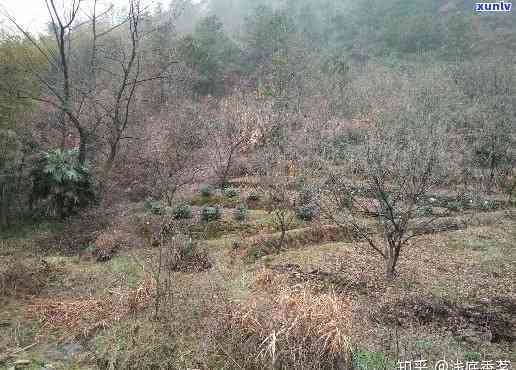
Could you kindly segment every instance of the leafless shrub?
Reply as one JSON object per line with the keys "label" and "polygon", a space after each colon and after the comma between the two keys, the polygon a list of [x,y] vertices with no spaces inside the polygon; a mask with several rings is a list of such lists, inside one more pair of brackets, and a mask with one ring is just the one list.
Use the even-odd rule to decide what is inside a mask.
{"label": "leafless shrub", "polygon": [[120,249],[129,247],[133,245],[135,240],[135,235],[132,234],[120,229],[114,228],[101,232],[97,237],[95,241],[95,249],[94,253],[98,261],[106,261],[112,258]]}
{"label": "leafless shrub", "polygon": [[198,272],[211,268],[211,263],[208,257],[207,251],[199,246],[199,243],[195,241],[190,237],[183,234],[179,234],[174,236],[170,242],[165,245],[166,249],[164,257],[164,261],[167,267],[173,271],[188,272]]}
{"label": "leafless shrub", "polygon": [[64,222],[63,229],[56,232],[43,234],[36,237],[36,241],[42,250],[53,250],[57,249],[61,252],[70,253],[75,253],[82,248],[90,243],[94,243],[98,235],[105,229],[109,227],[112,215],[108,209],[102,208],[92,208],[83,212],[79,215],[73,216],[68,219]]}
{"label": "leafless shrub", "polygon": [[167,369],[176,368],[176,341],[175,334],[159,323],[146,321],[148,322],[129,322],[120,324],[98,339],[101,345],[99,349],[96,353],[96,364],[101,369],[107,369],[120,370],[125,369],[136,370]]}
{"label": "leafless shrub", "polygon": [[[145,167],[144,171],[152,186],[156,197],[163,197],[167,203],[171,205],[177,192],[187,185],[193,183],[204,167],[206,167],[204,154],[206,143],[206,133],[202,116],[198,106],[191,104],[166,115],[162,115],[149,131],[148,144],[141,156],[141,164]],[[170,120],[167,115],[171,115],[175,118]]]}
{"label": "leafless shrub", "polygon": [[263,190],[268,201],[267,209],[272,216],[272,221],[274,226],[280,233],[280,237],[274,241],[276,251],[279,252],[285,246],[287,231],[290,229],[294,222],[296,217],[294,212],[295,206],[295,199],[284,179],[273,178],[269,181],[265,180]]}
{"label": "leafless shrub", "polygon": [[36,294],[43,288],[46,283],[50,271],[50,267],[46,261],[34,258],[21,260],[20,258],[12,257],[2,257],[3,260],[0,266],[0,297],[21,294]]}
{"label": "leafless shrub", "polygon": [[156,287],[154,299],[154,314],[156,318],[160,317],[162,306],[171,303],[173,299],[174,283],[174,273],[179,272],[199,272],[211,268],[212,264],[205,249],[200,248],[199,244],[189,236],[182,233],[182,227],[180,222],[166,218],[161,225],[160,234],[159,252],[157,258],[151,262],[150,270]]}
{"label": "leafless shrub", "polygon": [[229,176],[241,151],[245,149],[251,142],[253,133],[253,128],[256,124],[257,120],[256,114],[253,110],[251,103],[246,97],[234,96],[221,99],[218,114],[212,115],[210,124],[211,152],[211,166],[217,177],[218,184],[222,186],[226,185]]}

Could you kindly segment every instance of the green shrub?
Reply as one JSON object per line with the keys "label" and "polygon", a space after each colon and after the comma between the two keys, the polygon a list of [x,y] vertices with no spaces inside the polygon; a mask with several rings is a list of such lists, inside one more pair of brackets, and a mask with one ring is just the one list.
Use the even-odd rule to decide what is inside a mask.
{"label": "green shrub", "polygon": [[214,191],[214,188],[210,185],[205,185],[201,187],[200,190],[201,195],[205,197],[209,197],[213,195]]}
{"label": "green shrub", "polygon": [[480,362],[481,360],[481,354],[478,352],[465,352],[464,355],[464,361],[467,362]]}
{"label": "green shrub", "polygon": [[227,189],[226,187],[223,191],[224,196],[228,198],[234,198],[238,196],[239,195],[239,191],[237,188],[229,187]]}
{"label": "green shrub", "polygon": [[221,208],[217,207],[204,207],[201,212],[202,218],[203,221],[208,222],[217,220],[221,219],[222,215],[223,212]]}
{"label": "green shrub", "polygon": [[306,181],[305,177],[301,176],[297,177],[296,176],[295,183],[295,189],[299,191],[302,191],[306,186]]}
{"label": "green shrub", "polygon": [[175,219],[188,219],[192,217],[192,209],[190,205],[186,204],[181,204],[172,209],[172,214]]}
{"label": "green shrub", "polygon": [[483,210],[494,210],[498,208],[497,202],[492,200],[485,200],[479,202],[478,207]]}
{"label": "green shrub", "polygon": [[260,195],[256,192],[253,191],[249,193],[248,198],[247,196],[248,201],[253,201],[255,202],[260,200]]}
{"label": "green shrub", "polygon": [[299,192],[298,199],[298,206],[296,209],[296,214],[299,219],[306,221],[310,221],[314,219],[319,214],[319,209],[315,203],[315,200],[317,191],[315,187],[308,185],[304,185]]}
{"label": "green shrub", "polygon": [[318,216],[318,207],[314,205],[303,205],[296,208],[296,216],[300,219],[304,221],[311,221]]}
{"label": "green shrub", "polygon": [[243,258],[244,263],[246,263],[250,264],[254,263],[261,258],[269,254],[270,253],[263,248],[263,246],[254,246],[248,249],[245,256]]}
{"label": "green shrub", "polygon": [[239,206],[235,208],[233,212],[233,216],[236,221],[243,221],[247,220],[249,211],[248,210],[247,206],[244,204],[240,204]]}
{"label": "green shrub", "polygon": [[96,201],[96,196],[94,180],[93,176],[87,164],[80,164],[78,161],[78,150],[67,150],[55,149],[45,153],[36,163],[31,173],[33,184],[31,198],[31,204],[44,208],[47,212],[60,218],[64,218],[74,213],[81,208],[86,207]]}
{"label": "green shrub", "polygon": [[145,201],[144,205],[144,209],[149,212],[156,215],[163,215],[167,212],[165,208],[160,201],[154,200],[148,197]]}

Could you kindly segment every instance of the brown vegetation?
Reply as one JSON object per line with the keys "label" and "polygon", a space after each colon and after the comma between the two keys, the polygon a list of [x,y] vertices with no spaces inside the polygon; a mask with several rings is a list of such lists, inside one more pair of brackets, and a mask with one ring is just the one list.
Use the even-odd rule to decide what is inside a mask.
{"label": "brown vegetation", "polygon": [[0,297],[21,294],[38,294],[45,285],[50,274],[51,266],[43,259],[34,258],[30,259],[21,259],[17,257],[2,257],[2,263],[0,266]]}
{"label": "brown vegetation", "polygon": [[278,289],[270,301],[261,299],[252,299],[232,311],[218,329],[215,338],[225,359],[226,366],[250,369],[270,368],[345,369],[350,367],[351,355],[351,344],[349,340],[349,331],[351,330],[349,302],[333,293],[318,295],[313,293],[308,285],[299,287]]}

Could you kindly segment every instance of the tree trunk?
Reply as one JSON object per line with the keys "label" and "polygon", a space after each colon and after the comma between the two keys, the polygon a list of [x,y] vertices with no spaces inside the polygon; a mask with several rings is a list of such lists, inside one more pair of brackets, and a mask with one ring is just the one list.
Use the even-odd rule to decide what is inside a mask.
{"label": "tree trunk", "polygon": [[78,161],[80,165],[84,165],[86,161],[87,157],[87,136],[85,130],[81,128],[80,130],[79,128],[79,154]]}
{"label": "tree trunk", "polygon": [[388,258],[386,261],[386,279],[389,280],[394,280],[396,272],[395,271],[395,265],[393,262],[392,258]]}
{"label": "tree trunk", "polygon": [[277,253],[281,252],[282,249],[285,242],[286,232],[285,227],[282,226],[281,229],[281,233],[280,238],[278,242]]}
{"label": "tree trunk", "polygon": [[6,193],[5,189],[6,185],[0,183],[0,228],[7,226],[8,222],[8,201],[5,195]]}
{"label": "tree trunk", "polygon": [[64,196],[58,195],[56,200],[57,210],[57,216],[59,220],[64,220],[66,217],[65,207],[65,203],[63,197]]}
{"label": "tree trunk", "polygon": [[110,148],[107,160],[106,161],[103,168],[103,172],[101,178],[99,182],[99,193],[103,196],[106,189],[107,182],[111,173],[117,153],[118,148],[117,144],[110,144]]}
{"label": "tree trunk", "polygon": [[385,258],[386,276],[387,280],[394,280],[394,279],[396,275],[396,266],[398,261],[401,248],[401,245],[391,245],[386,248]]}
{"label": "tree trunk", "polygon": [[116,144],[111,144],[109,154],[106,162],[104,166],[104,171],[103,175],[107,178],[109,175],[113,167],[114,163],[117,153],[118,145]]}

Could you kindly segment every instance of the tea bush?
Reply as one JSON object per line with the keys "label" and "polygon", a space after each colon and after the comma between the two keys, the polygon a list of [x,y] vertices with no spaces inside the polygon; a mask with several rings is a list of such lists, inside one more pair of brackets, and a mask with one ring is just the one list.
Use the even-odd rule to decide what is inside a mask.
{"label": "tea bush", "polygon": [[237,188],[229,187],[227,189],[226,187],[223,191],[224,196],[228,198],[234,198],[238,196],[239,195],[239,191]]}
{"label": "tea bush", "polygon": [[192,209],[190,205],[186,204],[181,204],[172,209],[172,214],[175,219],[188,219],[192,217]]}
{"label": "tea bush", "polygon": [[217,207],[204,207],[201,212],[202,218],[203,221],[208,222],[217,220],[221,219],[223,212],[221,208]]}
{"label": "tea bush", "polygon": [[298,207],[296,210],[296,216],[300,219],[304,221],[311,221],[318,216],[318,208],[314,205],[305,205]]}
{"label": "tea bush", "polygon": [[156,215],[163,215],[167,212],[165,208],[160,201],[154,200],[148,197],[145,201],[144,205],[144,209],[149,212]]}
{"label": "tea bush", "polygon": [[240,204],[233,212],[233,216],[236,221],[243,221],[247,220],[249,211],[248,210],[247,206],[244,204]]}
{"label": "tea bush", "polygon": [[209,197],[213,195],[214,191],[214,188],[210,185],[205,185],[201,187],[200,190],[201,195],[205,197]]}

